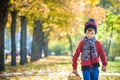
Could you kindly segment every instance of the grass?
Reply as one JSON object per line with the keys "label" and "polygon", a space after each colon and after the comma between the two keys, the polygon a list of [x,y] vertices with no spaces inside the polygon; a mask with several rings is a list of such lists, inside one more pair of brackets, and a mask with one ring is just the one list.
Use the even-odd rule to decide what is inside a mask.
{"label": "grass", "polygon": [[[33,62],[29,62],[29,63],[22,66],[17,63],[18,66],[17,66],[14,68],[10,66],[10,63],[7,63],[6,66],[6,71],[9,72],[16,72],[27,71],[31,71],[32,69],[33,73],[35,71],[43,70],[41,71],[46,71],[50,69],[52,73],[53,72],[57,70],[57,67],[58,68],[60,68],[60,69],[58,69],[59,70],[62,69],[60,67],[63,67],[68,66],[66,67],[71,68],[71,64],[72,62],[70,58],[70,56],[68,60],[67,57],[63,56],[62,57],[58,56],[60,57],[56,56],[58,57],[54,56],[48,56],[50,57],[40,59],[40,60]],[[15,70],[12,70],[13,69]]]}
{"label": "grass", "polygon": [[[6,73],[23,73],[27,72],[30,73],[30,72],[34,74],[31,76],[27,75],[29,76],[17,76],[6,77],[10,79],[7,80],[21,80],[21,77],[22,77],[23,80],[42,80],[40,79],[45,80],[67,80],[68,74],[72,72],[72,58],[69,56],[50,56],[45,58],[39,59],[40,60],[33,62],[29,62],[28,64],[22,65],[24,66],[19,65],[19,61],[17,61],[17,66],[15,67],[10,66],[10,63],[6,63]],[[119,73],[120,71],[119,67],[120,69],[120,61],[116,60],[118,61],[108,61],[107,72],[112,72]],[[81,72],[80,61],[78,61],[78,72]],[[107,77],[102,77],[102,79],[106,80],[110,80],[109,77],[105,78]],[[114,79],[118,77],[116,77],[114,78],[113,76],[114,80],[119,80],[119,77],[118,79]],[[45,73],[43,74],[38,76],[39,73]],[[67,74],[63,75],[63,73],[69,73],[66,75]],[[2,80],[6,80],[8,79],[4,79]],[[53,72],[55,74],[52,74]],[[51,74],[49,74],[50,72]],[[58,73],[60,74],[57,74]],[[60,79],[57,79],[58,78]]]}
{"label": "grass", "polygon": [[[50,72],[55,72],[57,70],[58,71],[62,69],[62,68],[66,68],[67,69],[65,70],[70,72],[72,69],[72,61],[70,56],[48,56],[50,57],[40,59],[40,60],[33,62],[29,62],[28,64],[22,65],[24,66],[19,65],[19,62],[18,62],[16,67],[14,69],[11,65],[10,67],[10,63],[7,63],[6,66],[6,71],[9,72],[17,72],[28,71],[32,71],[30,70],[35,71],[40,71],[38,70],[46,71],[50,69],[52,71]],[[107,72],[120,72],[120,60],[115,60],[117,61],[108,61],[107,70]],[[78,61],[78,69],[80,72],[80,64],[79,63],[81,62]],[[58,68],[60,69],[57,69]]]}
{"label": "grass", "polygon": [[116,72],[120,73],[120,60],[115,60],[117,61],[108,61],[107,71],[110,72]]}

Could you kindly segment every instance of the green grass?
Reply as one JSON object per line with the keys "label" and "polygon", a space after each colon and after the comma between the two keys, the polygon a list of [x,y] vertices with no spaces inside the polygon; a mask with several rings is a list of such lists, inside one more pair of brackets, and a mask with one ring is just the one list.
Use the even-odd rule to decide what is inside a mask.
{"label": "green grass", "polygon": [[[9,62],[8,64],[7,62],[6,67],[6,72],[10,73],[14,73],[18,72],[17,73],[31,72],[34,74],[31,76],[24,76],[26,75],[18,76],[14,76],[14,75],[10,77],[3,77],[2,80],[21,80],[21,77],[24,80],[41,80],[41,79],[44,80],[63,80],[63,79],[67,80],[68,75],[67,74],[65,75],[56,74],[52,75],[47,74],[50,72],[51,73],[57,73],[64,72],[71,73],[72,71],[72,60],[70,59],[73,59],[69,56],[48,56],[50,57],[40,59],[40,60],[33,62],[29,62],[28,64],[22,65],[24,66],[19,65],[19,62],[17,62],[17,66],[15,67],[11,67]],[[117,73],[120,72],[120,61],[116,60],[118,61],[108,61],[107,70],[107,72],[113,72]],[[120,77],[118,76],[100,76],[100,80],[119,80]],[[78,61],[78,72],[81,72],[80,61]],[[46,73],[40,76],[38,76],[39,71],[40,72],[41,72],[45,73],[44,72]],[[60,79],[58,79],[54,78],[56,77]],[[39,77],[40,79],[38,79]],[[1,80],[1,77],[0,79]],[[6,79],[7,78],[9,79]]]}
{"label": "green grass", "polygon": [[117,61],[108,61],[107,70],[107,72],[119,72],[120,74],[120,60],[115,60]]}
{"label": "green grass", "polygon": [[[66,56],[62,57],[64,56],[49,56],[49,57],[41,59],[37,61],[33,62],[29,62],[29,63],[22,66],[17,63],[17,64],[16,68],[12,68],[10,65],[10,63],[7,63],[6,66],[6,71],[9,72],[16,72],[31,71],[36,72],[37,71],[41,71],[45,72],[49,70],[51,70],[51,72],[60,71],[64,69],[66,70],[64,71],[71,72],[72,70],[72,61],[70,57]],[[120,59],[119,61],[117,60],[115,61],[108,61],[107,70],[107,72],[120,72]],[[81,71],[80,66],[81,66],[79,60],[78,62],[78,70]]]}

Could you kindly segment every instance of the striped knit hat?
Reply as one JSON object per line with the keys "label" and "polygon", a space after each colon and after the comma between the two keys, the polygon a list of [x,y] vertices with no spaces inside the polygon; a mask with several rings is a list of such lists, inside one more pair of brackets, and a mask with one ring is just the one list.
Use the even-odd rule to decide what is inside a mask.
{"label": "striped knit hat", "polygon": [[85,34],[88,28],[93,28],[95,31],[95,35],[97,32],[97,26],[94,19],[92,18],[91,17],[88,21],[88,22],[85,23],[85,27],[84,32]]}

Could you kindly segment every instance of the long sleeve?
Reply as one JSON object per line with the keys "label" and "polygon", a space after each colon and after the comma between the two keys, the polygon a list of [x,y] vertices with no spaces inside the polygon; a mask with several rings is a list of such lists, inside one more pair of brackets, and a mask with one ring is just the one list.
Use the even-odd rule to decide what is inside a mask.
{"label": "long sleeve", "polygon": [[98,52],[102,62],[102,65],[105,66],[107,65],[107,61],[105,53],[101,43],[99,42],[98,41],[99,45],[99,49]]}
{"label": "long sleeve", "polygon": [[77,61],[80,54],[81,51],[82,53],[83,41],[81,41],[78,46],[73,56],[72,61],[73,62],[72,65],[73,69],[77,69]]}

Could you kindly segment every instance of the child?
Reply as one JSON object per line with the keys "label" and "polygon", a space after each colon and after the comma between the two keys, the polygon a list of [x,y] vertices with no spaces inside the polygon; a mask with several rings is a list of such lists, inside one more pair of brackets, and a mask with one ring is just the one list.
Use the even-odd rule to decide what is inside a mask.
{"label": "child", "polygon": [[78,74],[77,71],[77,61],[79,56],[81,55],[81,68],[84,80],[98,80],[99,72],[99,71],[98,67],[100,66],[99,63],[99,57],[101,58],[102,64],[102,71],[106,71],[106,67],[107,63],[105,54],[103,48],[101,44],[98,40],[96,40],[95,36],[97,33],[97,26],[94,19],[92,19],[92,18],[87,21],[89,22],[86,22],[84,31],[85,35],[84,39],[80,42],[77,48],[72,60],[73,62],[72,67],[73,65],[73,72],[74,74]]}

